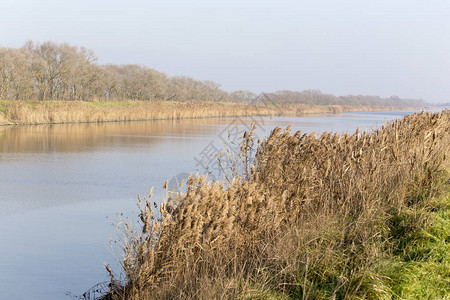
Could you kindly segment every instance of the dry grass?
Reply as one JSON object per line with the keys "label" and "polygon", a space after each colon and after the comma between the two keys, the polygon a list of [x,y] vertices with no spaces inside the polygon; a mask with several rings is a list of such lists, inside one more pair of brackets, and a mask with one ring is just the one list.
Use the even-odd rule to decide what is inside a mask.
{"label": "dry grass", "polygon": [[[396,248],[396,227],[391,226],[404,214],[405,209],[423,201],[436,191],[436,184],[443,175],[442,165],[449,155],[450,131],[450,111],[439,113],[423,113],[411,115],[390,123],[372,133],[337,134],[325,133],[318,137],[276,128],[267,140],[259,143],[253,165],[241,166],[252,161],[247,156],[254,144],[251,132],[244,138],[241,154],[235,158],[235,168],[248,171],[230,182],[207,182],[205,177],[194,176],[189,179],[186,192],[169,193],[167,199],[159,206],[145,199],[140,199],[140,220],[136,225],[124,222],[122,267],[127,282],[117,282],[111,271],[111,281],[115,289],[106,299],[249,299],[257,298],[282,299],[287,297],[309,299],[391,299],[392,292],[383,274],[377,272],[376,265]],[[415,228],[402,228],[407,232]]]}
{"label": "dry grass", "polygon": [[[390,107],[337,106],[291,105],[274,106],[256,105],[247,105],[235,103],[207,102],[137,101],[103,102],[46,101],[0,101],[0,125],[21,124],[52,124],[63,123],[143,120],[178,119],[216,117],[228,117],[258,115],[272,116],[277,115],[295,115],[313,113],[334,113],[348,111],[390,110]],[[394,109],[402,109],[398,107]]]}

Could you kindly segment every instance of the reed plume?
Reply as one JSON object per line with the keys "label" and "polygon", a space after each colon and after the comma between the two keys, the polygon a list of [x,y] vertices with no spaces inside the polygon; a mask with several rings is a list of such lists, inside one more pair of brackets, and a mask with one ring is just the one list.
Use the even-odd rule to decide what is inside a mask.
{"label": "reed plume", "polygon": [[[450,138],[450,110],[437,113],[417,113],[391,122],[372,132],[356,132],[352,134],[324,133],[319,136],[275,128],[267,139],[257,143],[249,132],[242,141],[241,155],[236,157],[236,164],[248,165],[245,171],[228,182],[208,182],[205,176],[189,176],[186,191],[169,191],[158,212],[149,199],[140,199],[140,219],[137,225],[125,228],[123,267],[126,281],[113,290],[105,299],[163,299],[270,298],[337,299],[390,298],[392,294],[384,276],[377,271],[377,263],[394,250],[392,222],[408,208],[433,195],[444,173],[444,166],[448,161]],[[258,143],[254,160],[248,160],[249,148]]]}

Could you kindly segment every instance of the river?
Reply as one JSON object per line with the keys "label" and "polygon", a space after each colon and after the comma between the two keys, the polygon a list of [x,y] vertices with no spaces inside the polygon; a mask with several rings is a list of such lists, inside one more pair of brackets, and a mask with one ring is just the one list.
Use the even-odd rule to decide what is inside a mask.
{"label": "river", "polygon": [[163,183],[179,174],[206,170],[198,163],[206,153],[204,161],[209,160],[208,155],[220,151],[225,143],[233,146],[252,122],[257,124],[257,137],[268,135],[275,126],[285,127],[292,124],[292,131],[300,130],[307,133],[328,131],[353,133],[358,127],[362,130],[372,130],[386,122],[412,112],[378,112],[348,113],[297,117],[233,118],[167,121],[89,124],[47,125],[0,127],[0,299],[75,299],[96,283],[108,280],[103,262],[110,264],[118,271],[117,260],[111,250],[110,239],[116,239],[115,223],[118,214],[135,215],[137,194],[148,195],[150,188],[154,186],[154,200],[161,200],[163,196]]}

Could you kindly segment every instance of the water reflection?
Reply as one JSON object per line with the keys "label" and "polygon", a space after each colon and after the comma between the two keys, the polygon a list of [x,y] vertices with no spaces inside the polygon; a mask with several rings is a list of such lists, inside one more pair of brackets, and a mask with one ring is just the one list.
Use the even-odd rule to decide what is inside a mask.
{"label": "water reflection", "polygon": [[109,147],[113,148],[123,145],[137,145],[157,143],[169,138],[179,138],[183,139],[192,138],[196,138],[209,133],[215,131],[214,125],[226,124],[227,119],[191,119],[193,120],[136,122],[120,123],[82,124],[50,125],[22,126],[8,126],[0,127],[0,153],[60,153],[94,151],[99,147]]}

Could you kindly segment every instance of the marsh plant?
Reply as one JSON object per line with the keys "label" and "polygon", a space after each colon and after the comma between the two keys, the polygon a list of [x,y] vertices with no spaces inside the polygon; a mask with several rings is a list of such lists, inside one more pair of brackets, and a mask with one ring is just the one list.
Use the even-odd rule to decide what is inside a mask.
{"label": "marsh plant", "polygon": [[[391,122],[372,132],[305,134],[276,127],[267,138],[261,141],[254,141],[251,131],[243,137],[240,155],[234,156],[241,174],[237,174],[229,181],[208,182],[205,177],[197,175],[188,177],[186,191],[169,191],[160,206],[148,199],[139,198],[140,210],[139,221],[134,224],[126,221],[123,225],[123,257],[121,264],[125,281],[119,281],[109,268],[113,290],[105,299],[246,299],[261,298],[332,299],[393,298],[393,293],[389,278],[379,266],[384,259],[399,248],[396,236],[415,229],[413,225],[427,222],[418,216],[407,215],[414,220],[399,233],[397,224],[411,207],[418,205],[438,191],[449,152],[450,136],[450,111],[437,113],[417,113]],[[254,158],[250,159],[247,155],[256,147]]]}

